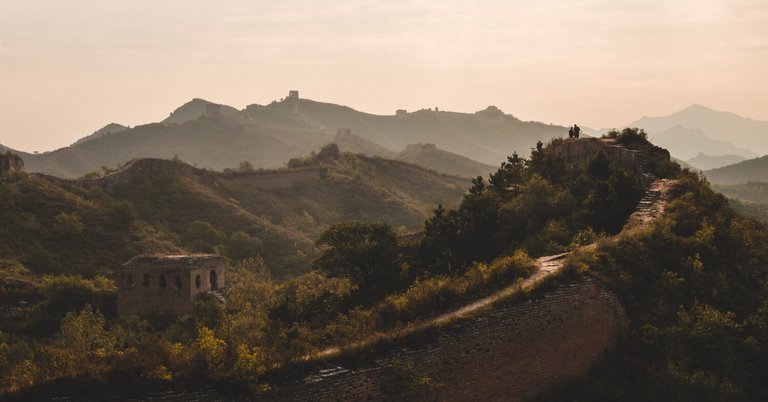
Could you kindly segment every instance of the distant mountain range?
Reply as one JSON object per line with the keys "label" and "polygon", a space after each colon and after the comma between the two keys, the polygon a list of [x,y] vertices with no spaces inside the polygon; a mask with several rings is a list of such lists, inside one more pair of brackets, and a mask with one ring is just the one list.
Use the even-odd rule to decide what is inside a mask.
{"label": "distant mountain range", "polygon": [[524,122],[492,106],[475,113],[460,113],[430,110],[421,110],[410,113],[400,112],[395,115],[375,115],[357,111],[349,107],[292,97],[266,105],[250,105],[243,110],[198,99],[194,99],[178,108],[164,121],[129,128],[118,125],[110,125],[65,148],[40,154],[21,153],[28,170],[71,179],[107,167],[113,167],[135,158],[178,158],[200,167],[222,170],[248,160],[256,168],[274,168],[282,166],[291,158],[304,155],[331,141],[338,140],[342,149],[356,150],[368,155],[392,157],[394,153],[416,143],[433,143],[438,148],[489,165],[496,165],[514,152],[527,155],[539,140],[546,142],[567,132],[564,127],[534,122]]}
{"label": "distant mountain range", "polygon": [[674,155],[683,159],[691,158],[700,152],[716,156],[730,154],[751,158],[768,153],[768,121],[760,121],[740,116],[733,113],[718,111],[699,105],[692,105],[682,110],[666,116],[656,117],[644,117],[634,122],[630,126],[642,128],[646,130],[657,144],[667,148]]}
{"label": "distant mountain range", "polygon": [[336,143],[342,151],[361,154],[373,157],[380,157],[390,159],[394,158],[396,152],[387,149],[366,139],[351,133],[351,130],[345,129],[340,129],[330,142]]}
{"label": "distant mountain range", "polygon": [[739,155],[725,155],[715,156],[699,153],[697,156],[686,161],[686,163],[700,170],[708,170],[738,163],[747,159]]}
{"label": "distant mountain range", "polygon": [[94,139],[100,138],[124,131],[130,128],[116,123],[111,123],[96,131],[90,135],[82,138],[75,142],[73,145],[81,144]]}
{"label": "distant mountain range", "polygon": [[441,150],[433,144],[413,144],[407,146],[404,150],[395,155],[395,159],[426,167],[439,172],[465,177],[487,176],[498,167],[474,161],[458,154]]}
{"label": "distant mountain range", "polygon": [[679,126],[670,127],[657,132],[649,131],[649,139],[655,144],[665,148],[673,155],[679,158],[686,160],[694,158],[699,154],[704,154],[716,156],[727,155],[737,155],[744,159],[757,157],[758,155],[746,149],[740,148],[729,142],[711,139],[699,129],[686,128],[678,125]]}
{"label": "distant mountain range", "polygon": [[762,157],[743,161],[735,164],[722,167],[715,169],[704,171],[705,175],[709,181],[715,184],[727,184],[725,185],[753,182],[768,182],[768,155]]}

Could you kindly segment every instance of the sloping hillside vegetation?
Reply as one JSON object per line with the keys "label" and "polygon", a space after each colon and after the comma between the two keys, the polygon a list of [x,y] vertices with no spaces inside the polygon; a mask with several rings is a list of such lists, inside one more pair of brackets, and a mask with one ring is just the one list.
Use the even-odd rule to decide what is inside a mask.
{"label": "sloping hillside vegetation", "polygon": [[327,226],[346,220],[387,221],[403,233],[419,228],[433,205],[442,202],[452,204],[460,199],[470,181],[441,175],[419,167],[400,162],[339,153],[335,147],[333,153],[324,152],[304,160],[302,168],[273,171],[256,171],[247,165],[221,173],[197,169],[178,161],[137,160],[106,176],[74,181],[65,181],[48,177],[22,174],[6,175],[0,181],[0,214],[4,223],[0,229],[0,249],[4,258],[17,261],[36,273],[109,274],[113,268],[140,252],[217,251],[236,259],[262,255],[279,278],[305,270],[317,251],[313,242]]}
{"label": "sloping hillside vegetation", "polygon": [[738,213],[744,216],[756,219],[765,223],[768,223],[768,204],[756,203],[749,201],[734,199],[729,199],[729,205]]}
{"label": "sloping hillside vegetation", "polygon": [[[567,250],[595,240],[599,234],[617,232],[644,191],[639,175],[616,166],[602,151],[579,163],[568,164],[540,143],[527,160],[514,154],[486,180],[477,176],[457,208],[438,206],[425,222],[423,235],[398,239],[392,224],[353,221],[336,224],[321,233],[316,244],[322,251],[313,263],[313,271],[287,281],[273,282],[266,264],[260,259],[246,259],[230,268],[226,309],[212,298],[201,297],[189,315],[146,314],[115,319],[104,295],[110,294],[109,280],[50,277],[45,291],[27,307],[19,310],[4,332],[2,391],[20,391],[40,383],[52,384],[20,394],[21,399],[62,392],[61,383],[76,381],[94,384],[152,384],[190,381],[245,385],[254,389],[268,389],[269,369],[294,362],[330,346],[348,344],[428,318],[528,275],[533,270],[531,255]],[[242,216],[220,225],[236,225],[236,221],[248,217],[247,197],[238,198],[244,184],[236,180],[252,180],[255,174],[231,171],[225,178],[175,162],[163,162],[171,172],[193,171],[175,182],[141,188],[136,185],[172,177],[155,169],[130,167],[93,183],[135,207],[136,220],[149,220],[154,210],[168,233],[177,225],[167,213],[188,213],[212,220],[208,207],[228,217],[228,202],[239,204]],[[411,165],[338,153],[338,149],[330,145],[311,157],[292,160],[293,173],[317,170],[315,178],[286,190],[286,197],[295,198],[297,189],[317,186],[318,181],[329,180],[324,187],[358,185],[371,182],[386,186],[393,184],[405,165],[415,177],[429,172]],[[648,155],[650,168],[658,175],[675,174],[674,170],[663,170],[669,155],[645,142],[643,136],[631,130],[616,137],[628,147],[643,149]],[[79,290],[78,305],[66,304],[69,314],[53,308],[51,301],[74,288]],[[181,240],[205,243],[214,225],[197,224]],[[346,202],[327,194],[310,193],[326,207]],[[393,199],[418,191],[425,195],[426,187],[402,185]],[[376,211],[387,211],[380,202],[368,197],[355,202],[377,202]],[[200,187],[196,198],[174,196]],[[30,332],[31,326],[48,330]],[[287,202],[288,198],[275,198],[275,202]]]}
{"label": "sloping hillside vegetation", "polygon": [[768,204],[768,183],[755,181],[752,181],[743,183],[727,185],[723,184],[716,184],[712,185],[712,188],[728,197],[762,204]]}
{"label": "sloping hillside vegetation", "polygon": [[729,198],[729,204],[737,213],[768,223],[768,183],[760,182],[748,182],[744,183],[727,185],[723,184],[713,184],[712,188]]}
{"label": "sloping hillside vegetation", "polygon": [[768,156],[764,156],[758,158],[752,159],[715,169],[705,171],[704,174],[713,184],[718,184],[728,185],[751,182],[768,182]]}
{"label": "sloping hillside vegetation", "polygon": [[723,196],[712,191],[707,184],[694,174],[685,174],[679,189],[682,195],[667,208],[664,217],[647,230],[624,233],[616,239],[601,242],[596,249],[578,253],[568,261],[572,270],[597,277],[620,296],[630,320],[628,334],[619,347],[610,353],[606,361],[593,369],[590,377],[563,386],[540,397],[539,401],[585,400],[616,401],[763,401],[768,399],[768,385],[766,381],[768,362],[768,229],[762,224],[734,213]]}

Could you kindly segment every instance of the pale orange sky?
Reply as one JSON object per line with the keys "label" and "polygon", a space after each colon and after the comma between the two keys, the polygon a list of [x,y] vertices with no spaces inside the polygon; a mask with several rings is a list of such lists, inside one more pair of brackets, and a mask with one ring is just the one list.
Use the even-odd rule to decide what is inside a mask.
{"label": "pale orange sky", "polygon": [[302,97],[342,104],[371,113],[392,114],[396,108],[414,109],[439,106],[443,110],[472,112],[493,105],[522,119],[561,124],[578,123],[596,128],[621,126],[645,115],[666,115],[694,103],[768,121],[768,0],[722,0],[444,1],[264,1],[134,0],[127,2],[72,0],[0,0],[0,144],[27,151],[43,151],[65,146],[112,121],[130,126],[162,120],[176,107],[195,97],[241,108],[252,103],[265,104],[286,95],[289,89],[300,89]]}

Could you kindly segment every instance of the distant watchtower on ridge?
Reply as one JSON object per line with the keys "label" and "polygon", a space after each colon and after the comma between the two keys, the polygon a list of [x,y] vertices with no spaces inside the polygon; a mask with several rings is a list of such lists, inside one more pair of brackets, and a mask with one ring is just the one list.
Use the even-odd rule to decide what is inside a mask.
{"label": "distant watchtower on ridge", "polygon": [[190,310],[195,299],[198,295],[218,290],[225,286],[226,265],[223,257],[212,254],[193,254],[191,255],[144,255],[135,257],[126,263],[116,274],[118,288],[117,307],[117,314],[132,314],[150,310],[166,311],[176,313],[183,313]]}
{"label": "distant watchtower on ridge", "polygon": [[298,99],[299,97],[299,91],[297,90],[289,90],[288,98],[291,99]]}

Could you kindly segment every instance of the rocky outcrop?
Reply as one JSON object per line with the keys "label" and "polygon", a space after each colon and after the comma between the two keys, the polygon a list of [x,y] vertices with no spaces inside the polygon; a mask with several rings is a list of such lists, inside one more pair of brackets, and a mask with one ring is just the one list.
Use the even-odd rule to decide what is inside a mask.
{"label": "rocky outcrop", "polygon": [[19,156],[13,153],[9,152],[5,152],[4,154],[0,154],[0,175],[9,172],[19,172],[24,171],[24,163],[23,159]]}

